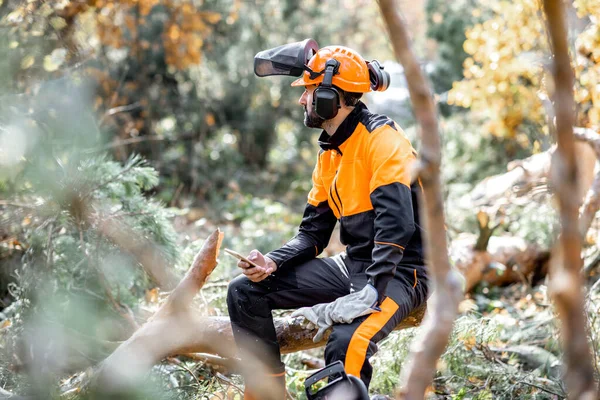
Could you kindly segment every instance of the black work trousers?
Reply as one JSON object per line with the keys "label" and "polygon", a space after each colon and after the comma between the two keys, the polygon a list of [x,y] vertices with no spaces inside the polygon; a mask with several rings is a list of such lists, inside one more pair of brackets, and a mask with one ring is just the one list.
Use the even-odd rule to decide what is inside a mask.
{"label": "black work trousers", "polygon": [[[350,259],[345,253],[328,258],[317,258],[296,266],[289,266],[276,272],[261,282],[256,283],[241,275],[230,282],[227,299],[233,332],[236,343],[267,364],[274,375],[284,372],[285,368],[282,362],[271,311],[275,309],[291,309],[331,302],[340,297],[361,289],[368,283],[364,271],[371,263]],[[349,324],[335,324],[328,340],[325,351],[325,360],[327,364],[340,360],[344,363],[346,372],[360,378],[368,387],[373,372],[368,359],[377,351],[377,343],[384,338],[413,310],[425,302],[427,298],[428,284],[424,266],[399,265],[395,277],[387,286],[386,297],[380,306],[382,311],[358,318]]]}

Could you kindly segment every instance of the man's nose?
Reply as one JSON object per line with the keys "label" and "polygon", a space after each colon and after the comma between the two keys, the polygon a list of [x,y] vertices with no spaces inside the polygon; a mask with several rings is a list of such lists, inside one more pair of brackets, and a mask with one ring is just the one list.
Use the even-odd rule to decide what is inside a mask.
{"label": "man's nose", "polygon": [[298,101],[300,105],[304,105],[303,106],[307,104],[306,98],[307,96],[307,91],[304,91],[302,95],[301,96]]}

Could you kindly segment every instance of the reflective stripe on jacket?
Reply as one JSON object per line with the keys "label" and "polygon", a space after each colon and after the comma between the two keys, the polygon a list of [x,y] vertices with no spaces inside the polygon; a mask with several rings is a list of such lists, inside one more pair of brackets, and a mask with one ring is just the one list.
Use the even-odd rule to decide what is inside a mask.
{"label": "reflective stripe on jacket", "polygon": [[410,166],[416,159],[416,153],[403,131],[388,117],[371,113],[361,101],[331,137],[324,130],[319,139],[321,149],[312,177],[313,184],[298,234],[281,248],[267,254],[281,269],[290,264],[298,264],[319,255],[327,245],[337,220],[340,220],[340,238],[350,258],[372,262],[366,272],[370,283],[377,288],[381,301],[384,295],[387,284],[397,270],[406,265],[406,273],[413,275],[415,266],[423,268],[424,262],[418,211],[417,193],[422,189],[417,182],[410,184]]}

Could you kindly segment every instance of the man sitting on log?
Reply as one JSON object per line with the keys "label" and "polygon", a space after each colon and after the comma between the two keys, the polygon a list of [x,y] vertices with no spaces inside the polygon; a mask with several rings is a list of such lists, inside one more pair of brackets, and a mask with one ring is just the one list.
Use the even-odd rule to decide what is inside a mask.
{"label": "man sitting on log", "polygon": [[[299,309],[291,315],[303,317],[320,328],[313,341],[319,342],[328,329],[332,328],[325,350],[326,364],[341,360],[347,373],[360,378],[368,386],[373,374],[369,359],[377,349],[377,343],[388,335],[401,320],[427,300],[428,286],[420,228],[417,197],[421,189],[418,182],[411,182],[411,165],[416,159],[416,153],[401,128],[388,117],[371,113],[360,99],[364,92],[385,90],[389,84],[389,76],[377,61],[367,62],[355,51],[341,46],[330,46],[319,49],[312,39],[260,52],[255,58],[256,75],[303,75],[291,85],[305,87],[298,103],[304,107],[304,125],[323,130],[319,138],[320,149],[312,177],[312,186],[298,234],[282,247],[264,255],[255,249],[247,256],[257,267],[241,260],[238,264],[244,274],[230,282],[227,300],[234,337],[239,348],[267,364],[271,377],[246,376],[246,399],[255,399],[254,382],[268,383],[279,399],[285,398],[285,367],[282,363],[271,311],[275,309]],[[346,246],[346,252],[330,257],[317,258],[328,244],[336,221],[340,221],[340,239]]]}

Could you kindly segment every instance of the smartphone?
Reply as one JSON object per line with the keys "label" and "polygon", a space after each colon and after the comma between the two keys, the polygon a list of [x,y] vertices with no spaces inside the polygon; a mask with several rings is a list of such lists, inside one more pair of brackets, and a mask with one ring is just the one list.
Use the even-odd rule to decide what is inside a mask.
{"label": "smartphone", "polygon": [[226,248],[223,250],[228,254],[255,267],[257,267],[261,269],[265,269],[265,268],[260,266],[239,253],[233,250]]}

